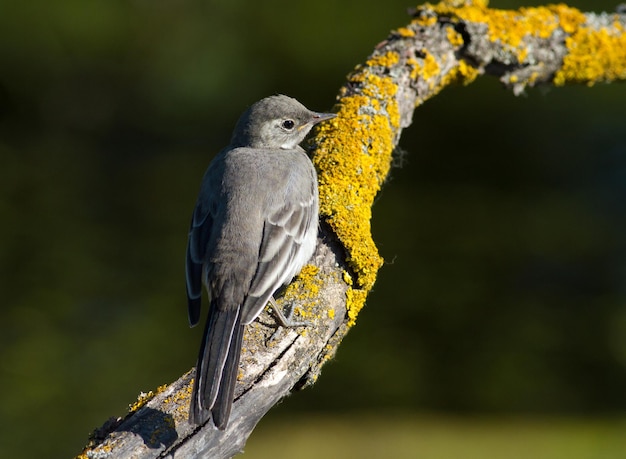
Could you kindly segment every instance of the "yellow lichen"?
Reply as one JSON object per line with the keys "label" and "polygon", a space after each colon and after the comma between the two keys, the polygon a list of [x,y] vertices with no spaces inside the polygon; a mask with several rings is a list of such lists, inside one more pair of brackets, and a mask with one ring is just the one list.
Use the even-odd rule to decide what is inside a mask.
{"label": "yellow lichen", "polygon": [[447,27],[446,30],[446,34],[449,42],[455,47],[462,46],[464,42],[462,35],[455,30],[455,29],[451,27]]}
{"label": "yellow lichen", "polygon": [[[350,324],[354,320],[374,282],[382,260],[370,235],[371,205],[389,170],[394,139],[397,133],[400,118],[396,96],[398,89],[391,76],[399,64],[407,68],[412,79],[423,79],[430,85],[430,97],[453,82],[470,83],[483,71],[462,60],[444,74],[443,70],[449,68],[448,55],[437,56],[423,49],[418,57],[402,57],[396,52],[376,53],[363,65],[357,67],[340,93],[337,109],[338,118],[318,126],[316,138],[316,154],[313,160],[319,175],[320,214],[330,225],[347,251],[347,259],[354,277],[348,291]],[[624,75],[626,44],[622,35],[604,30],[577,37],[586,18],[579,10],[563,5],[555,5],[544,7],[522,8],[517,11],[488,9],[486,1],[449,0],[421,7],[412,26],[433,26],[442,15],[454,24],[462,21],[485,24],[488,40],[501,45],[503,49],[519,62],[527,62],[530,50],[525,41],[527,37],[550,38],[558,29],[574,34],[568,45],[573,52],[555,81],[596,81],[602,78]],[[589,56],[597,57],[591,50],[609,43],[613,49],[612,54],[604,54],[595,66],[588,62]],[[463,43],[463,37],[452,27],[448,27],[445,34],[452,45],[459,48]],[[413,28],[399,28],[395,35],[409,39],[414,36]],[[520,84],[516,75],[509,82]],[[540,75],[536,72],[529,77],[536,80]],[[420,104],[423,98],[418,98],[416,103]]]}
{"label": "yellow lichen", "polygon": [[419,77],[422,67],[420,63],[414,58],[410,57],[412,58],[407,59],[406,63],[411,69],[410,76],[411,80],[415,80]]}
{"label": "yellow lichen", "polygon": [[320,275],[319,268],[309,264],[302,268],[301,272],[285,290],[284,294],[276,302],[289,301],[298,301],[301,305],[294,310],[300,316],[304,318],[314,318],[311,314],[313,307],[316,303],[313,299],[316,299],[324,283],[324,279]]}
{"label": "yellow lichen", "polygon": [[94,457],[107,457],[111,453],[113,449],[111,445],[107,444],[101,444],[94,446],[90,447],[86,447],[79,455],[75,456],[75,459],[88,459]]}
{"label": "yellow lichen", "polygon": [[129,413],[135,412],[142,407],[158,394],[164,391],[167,387],[167,385],[161,385],[154,391],[149,391],[146,393],[142,392],[138,395],[137,400],[133,403],[129,405]]}
{"label": "yellow lichen", "polygon": [[566,38],[566,45],[569,53],[565,56],[561,69],[555,74],[554,84],[560,86],[566,83],[581,83],[592,85],[597,82],[619,80],[626,79],[626,37],[620,23],[620,27],[602,28],[598,30],[587,27],[579,27],[571,36]]}
{"label": "yellow lichen", "polygon": [[[434,79],[429,83],[429,87],[432,92],[430,96],[435,95],[446,87],[454,83],[459,83],[465,85],[467,85],[474,81],[481,73],[481,71],[469,65],[465,61],[461,60],[456,67],[453,68],[447,73],[440,78]],[[416,105],[418,105],[424,101],[420,99],[416,99]]]}
{"label": "yellow lichen", "polygon": [[[428,82],[429,88],[431,92],[430,96],[434,95],[448,85],[454,82],[458,82],[466,85],[474,81],[481,71],[473,67],[462,60],[445,75],[441,75],[442,67],[446,67],[447,55],[442,55],[440,63],[435,56],[426,50],[422,50],[424,57],[420,60],[413,58],[408,58],[406,64],[411,68],[410,79],[416,79],[420,78]],[[446,30],[447,38],[453,45],[458,46],[463,45],[463,37],[451,27]],[[418,105],[424,100],[418,98],[415,103]]]}
{"label": "yellow lichen", "polygon": [[[423,59],[422,73],[422,77],[426,80],[430,80],[434,77],[439,75],[441,70],[439,64],[434,56],[426,51],[424,51],[425,55]],[[431,89],[434,85],[434,82],[431,82]]]}
{"label": "yellow lichen", "polygon": [[523,63],[526,59],[528,57],[529,51],[528,47],[525,46],[518,50],[517,58],[519,63]]}
{"label": "yellow lichen", "polygon": [[[355,276],[354,283],[356,288],[363,292],[359,297],[364,303],[367,293],[374,284],[377,272],[383,261],[371,237],[371,207],[375,197],[387,175],[390,168],[394,134],[400,126],[400,116],[396,98],[397,87],[391,78],[379,75],[372,71],[372,67],[390,67],[400,62],[397,53],[386,53],[369,59],[366,65],[356,69],[350,78],[351,83],[360,85],[360,94],[347,95],[344,90],[338,104],[337,118],[318,127],[316,138],[317,147],[313,161],[318,171],[320,206],[320,213],[331,226],[347,252],[347,260]],[[351,311],[358,311],[362,305],[353,307]]]}
{"label": "yellow lichen", "polygon": [[174,414],[177,420],[186,419],[188,416],[189,404],[193,387],[193,377],[184,390],[173,392],[172,395],[163,399],[162,403],[164,410]]}
{"label": "yellow lichen", "polygon": [[518,62],[523,62],[529,53],[528,49],[524,44],[524,37],[533,36],[545,39],[550,37],[559,27],[569,34],[585,21],[585,16],[579,10],[563,5],[553,5],[545,7],[521,8],[517,10],[500,10],[487,8],[486,2],[473,2],[456,6],[449,2],[442,2],[432,7],[436,13],[449,16],[455,19],[477,23],[482,23],[486,25],[489,40],[495,43],[499,43],[508,51],[516,55]]}
{"label": "yellow lichen", "polygon": [[415,32],[412,30],[406,27],[402,27],[398,29],[397,28],[396,33],[399,35],[403,37],[407,38],[415,36]]}
{"label": "yellow lichen", "polygon": [[570,34],[576,31],[580,26],[586,22],[586,17],[582,12],[575,8],[573,8],[563,4],[558,4],[556,5],[552,5],[548,7],[558,18],[558,24],[564,32]]}
{"label": "yellow lichen", "polygon": [[533,84],[536,82],[540,75],[539,73],[535,71],[536,72],[532,72],[528,79],[529,84]]}
{"label": "yellow lichen", "polygon": [[[487,35],[490,41],[501,44],[505,51],[511,52],[520,63],[526,61],[530,50],[523,40],[530,36],[546,39],[550,37],[559,29],[569,35],[564,39],[568,50],[561,69],[556,73],[553,81],[555,85],[562,85],[569,82],[592,85],[597,82],[621,80],[626,78],[626,38],[623,25],[619,16],[615,14],[612,26],[596,29],[586,25],[587,17],[579,10],[563,4],[537,7],[521,8],[517,10],[500,10],[487,8],[486,2],[443,1],[435,5],[425,6],[438,15],[445,15],[454,21],[466,21],[485,24]],[[449,40],[452,34],[448,31]]]}
{"label": "yellow lichen", "polygon": [[440,14],[451,14],[455,17],[467,21],[486,24],[489,39],[493,42],[499,42],[512,48],[517,48],[525,35],[532,34],[545,38],[549,37],[558,25],[558,20],[548,7],[528,8],[522,8],[518,11],[512,10],[505,10],[489,9],[485,6],[477,4],[467,5],[457,8],[444,3],[436,6],[435,11]]}
{"label": "yellow lichen", "polygon": [[303,267],[299,274],[295,279],[288,287],[285,292],[284,297],[293,300],[302,300],[315,298],[319,292],[322,282],[317,276],[319,273],[319,268],[313,265],[309,264]]}
{"label": "yellow lichen", "polygon": [[365,65],[370,67],[377,66],[386,67],[388,68],[398,63],[399,61],[399,55],[395,52],[390,51],[381,55],[377,55],[372,57],[367,61]]}
{"label": "yellow lichen", "polygon": [[463,85],[467,85],[474,81],[481,73],[479,69],[473,67],[463,60],[459,62],[459,65],[456,69],[457,75],[456,80],[461,82]]}
{"label": "yellow lichen", "polygon": [[432,15],[421,15],[417,17],[417,18],[413,20],[413,23],[419,26],[424,27],[430,27],[436,24],[438,20],[436,16]]}
{"label": "yellow lichen", "polygon": [[352,326],[356,323],[356,319],[360,311],[364,305],[366,300],[367,292],[363,290],[359,290],[351,288],[349,288],[346,293],[347,296],[346,300],[346,304],[348,319],[347,326]]}

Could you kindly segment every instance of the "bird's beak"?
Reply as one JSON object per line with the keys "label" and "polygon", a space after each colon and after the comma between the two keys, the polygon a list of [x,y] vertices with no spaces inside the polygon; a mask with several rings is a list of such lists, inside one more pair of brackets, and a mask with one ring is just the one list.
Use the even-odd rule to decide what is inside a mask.
{"label": "bird's beak", "polygon": [[302,125],[298,130],[305,129],[303,128],[311,129],[311,127],[317,125],[315,124],[320,123],[323,121],[330,120],[338,116],[336,113],[321,113],[313,112],[311,116],[311,120],[307,123]]}
{"label": "bird's beak", "polygon": [[312,117],[311,124],[316,124],[323,121],[335,118],[338,115],[334,113],[320,113],[314,112]]}
{"label": "bird's beak", "polygon": [[299,127],[298,130],[299,131],[303,129],[311,129],[311,127],[321,122],[331,119],[335,118],[338,114],[330,113],[322,113],[312,112],[311,118],[309,122]]}

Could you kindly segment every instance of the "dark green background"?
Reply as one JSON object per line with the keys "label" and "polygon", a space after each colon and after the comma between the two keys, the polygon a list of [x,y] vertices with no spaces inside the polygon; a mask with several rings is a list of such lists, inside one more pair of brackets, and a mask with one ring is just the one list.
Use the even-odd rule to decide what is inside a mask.
{"label": "dark green background", "polygon": [[[346,74],[395,28],[408,23],[407,1],[305,2],[59,0],[3,1],[0,5],[0,278],[3,306],[0,310],[0,457],[68,457],[80,451],[90,431],[111,416],[122,415],[138,393],[172,381],[193,365],[202,330],[187,328],[183,262],[188,223],[203,172],[212,156],[228,142],[234,121],[247,105],[271,93],[287,93],[316,110],[329,110]],[[618,84],[530,91],[517,99],[489,77],[467,87],[450,88],[415,112],[414,123],[402,136],[403,167],[395,170],[374,207],[373,234],[387,262],[358,322],[314,388],[291,397],[270,415],[277,420],[293,411],[503,413],[615,416],[626,411],[626,86]],[[615,1],[571,1],[583,10],[613,10]],[[534,3],[492,1],[492,7],[517,7]]]}

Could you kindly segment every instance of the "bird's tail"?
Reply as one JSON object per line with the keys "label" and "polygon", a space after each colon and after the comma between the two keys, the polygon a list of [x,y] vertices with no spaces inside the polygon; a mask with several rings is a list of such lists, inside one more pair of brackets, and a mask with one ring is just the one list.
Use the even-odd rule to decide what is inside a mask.
{"label": "bird's tail", "polygon": [[196,375],[192,394],[189,419],[192,424],[204,424],[212,414],[213,421],[216,427],[221,430],[225,429],[228,422],[233,401],[235,384],[237,379],[238,369],[243,337],[243,327],[241,320],[240,308],[221,308],[216,304],[212,304],[210,308],[209,317],[206,324],[196,369]]}

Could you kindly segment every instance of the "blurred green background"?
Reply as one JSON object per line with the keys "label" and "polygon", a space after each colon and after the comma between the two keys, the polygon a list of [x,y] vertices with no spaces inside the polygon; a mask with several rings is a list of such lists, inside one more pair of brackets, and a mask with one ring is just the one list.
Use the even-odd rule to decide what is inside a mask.
{"label": "blurred green background", "polygon": [[[123,415],[138,393],[172,381],[193,366],[202,330],[187,327],[183,262],[188,223],[203,172],[212,156],[228,142],[233,124],[245,106],[267,95],[285,92],[316,111],[329,109],[344,78],[392,29],[408,23],[406,0],[279,2],[153,0],[31,1],[3,0],[0,4],[0,280],[4,306],[0,309],[0,457],[70,457],[80,451],[90,431],[111,416]],[[590,452],[586,457],[622,457],[626,389],[626,88],[620,84],[529,91],[526,97],[514,97],[490,77],[468,87],[448,89],[416,111],[414,123],[402,136],[403,166],[395,170],[374,207],[373,233],[387,262],[359,320],[314,388],[290,397],[267,416],[247,447],[247,456],[304,457],[303,450],[321,445],[297,443],[298,428],[311,439],[333,427],[336,443],[362,457],[511,457],[533,444],[539,453],[525,457],[576,457],[567,451]],[[615,1],[576,1],[569,4],[587,10],[613,10]],[[521,7],[540,2],[493,1],[491,7]],[[347,457],[336,448],[323,457]],[[404,448],[405,456],[382,447]]]}

